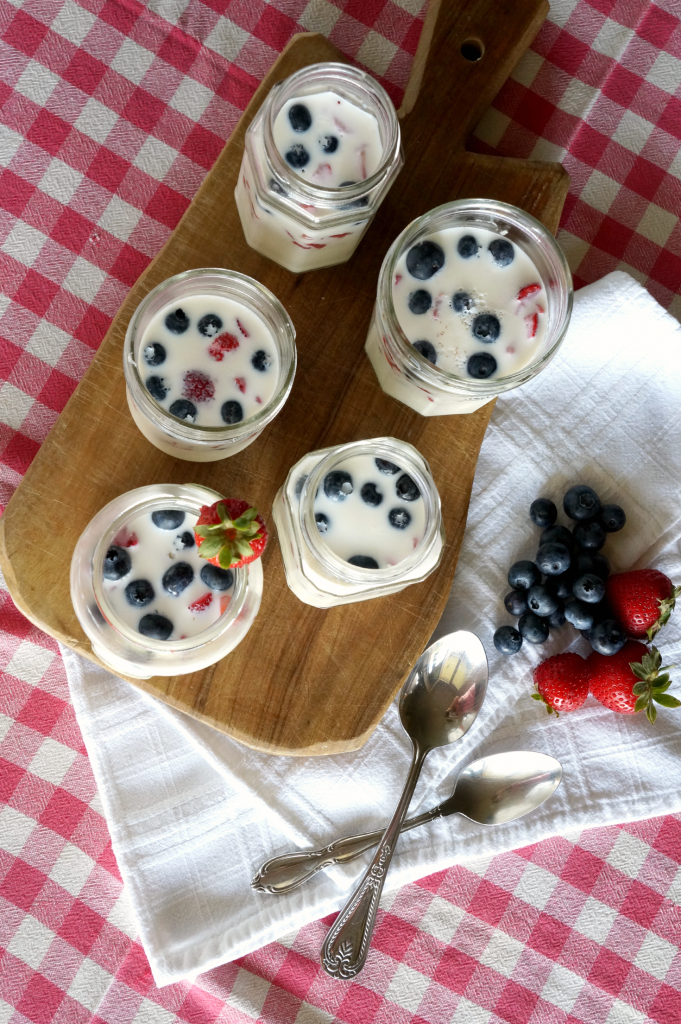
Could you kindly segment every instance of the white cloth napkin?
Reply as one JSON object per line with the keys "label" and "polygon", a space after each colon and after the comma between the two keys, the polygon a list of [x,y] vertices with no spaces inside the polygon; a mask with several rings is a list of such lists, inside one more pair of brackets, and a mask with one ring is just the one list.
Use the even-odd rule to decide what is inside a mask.
{"label": "white cloth napkin", "polygon": [[[527,513],[532,499],[543,494],[559,501],[572,483],[587,482],[606,500],[621,503],[629,516],[625,530],[609,538],[605,550],[615,570],[651,564],[681,582],[681,470],[676,439],[681,431],[681,328],[634,279],[618,271],[579,292],[569,333],[556,359],[532,383],[499,399],[480,454],[465,536],[453,589],[436,635],[463,628],[476,632],[485,644],[491,670],[487,699],[475,725],[459,744],[430,754],[411,809],[426,809],[449,795],[459,769],[479,755],[502,750],[531,749],[553,754],[564,766],[564,782],[545,805],[524,819],[491,829],[455,815],[402,836],[388,880],[388,891],[460,861],[523,846],[548,836],[681,810],[681,714],[662,709],[653,728],[644,717],[612,714],[590,697],[582,711],[556,719],[530,698],[532,668],[539,660],[570,647],[586,654],[589,648],[568,624],[539,649],[526,644],[516,657],[504,658],[492,646],[493,629],[510,619],[503,607],[508,566],[517,559],[534,557],[538,534]],[[248,882],[262,861],[293,848],[324,844],[345,833],[366,830],[387,822],[401,790],[409,762],[409,743],[401,729],[395,703],[364,747],[353,754],[301,759],[258,754],[178,712],[64,649],[65,662],[76,712],[95,773],[118,861],[133,904],[156,983],[164,986],[245,954],[341,907],[367,859],[322,873],[294,893],[277,897],[252,892]],[[667,661],[676,661],[681,650],[681,610],[659,638]]]}

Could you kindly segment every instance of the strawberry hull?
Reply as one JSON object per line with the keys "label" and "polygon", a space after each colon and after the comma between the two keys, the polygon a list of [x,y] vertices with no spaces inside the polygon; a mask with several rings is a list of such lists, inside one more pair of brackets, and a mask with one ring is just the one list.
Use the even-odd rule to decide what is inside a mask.
{"label": "strawberry hull", "polygon": [[[268,532],[265,521],[248,502],[241,499],[225,498],[209,506],[203,506],[195,527],[195,539],[199,549],[208,542],[215,551],[208,556],[205,552],[200,556],[219,568],[238,568],[254,561],[261,556],[267,544]],[[204,532],[210,528],[214,528],[206,536]]]}

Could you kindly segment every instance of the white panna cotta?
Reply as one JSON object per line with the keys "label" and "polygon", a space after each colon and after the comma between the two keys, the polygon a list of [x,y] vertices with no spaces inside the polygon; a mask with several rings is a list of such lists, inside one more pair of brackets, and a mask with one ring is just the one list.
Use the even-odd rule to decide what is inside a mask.
{"label": "white panna cotta", "polygon": [[147,390],[162,408],[179,419],[201,427],[222,427],[246,420],[267,406],[277,387],[279,374],[278,352],[270,331],[260,317],[238,301],[220,295],[194,294],[164,306],[150,319],[139,341],[137,360]]}
{"label": "white panna cotta", "polygon": [[333,91],[327,90],[316,94],[294,97],[287,101],[278,113],[273,126],[274,141],[279,153],[294,171],[314,183],[323,187],[332,188],[354,184],[374,174],[381,164],[383,153],[378,123],[374,116]]}
{"label": "white panna cotta", "polygon": [[477,380],[508,376],[527,366],[542,347],[546,329],[548,300],[540,275],[530,257],[519,247],[501,235],[477,226],[448,228],[427,235],[406,251],[397,262],[392,287],[392,298],[397,319],[406,337],[429,363],[449,373]]}
{"label": "white panna cotta", "polygon": [[414,552],[425,533],[425,507],[419,487],[409,475],[393,462],[368,455],[355,455],[342,462],[326,475],[315,499],[314,508],[317,529],[329,549],[350,564],[361,568],[380,569],[397,565]]}
{"label": "white panna cotta", "polygon": [[140,514],[119,530],[106,554],[102,568],[103,592],[113,614],[119,621],[146,637],[157,640],[177,640],[195,636],[214,624],[228,608],[234,589],[234,571],[219,568],[200,558],[193,531],[198,517],[177,509],[169,509]]}

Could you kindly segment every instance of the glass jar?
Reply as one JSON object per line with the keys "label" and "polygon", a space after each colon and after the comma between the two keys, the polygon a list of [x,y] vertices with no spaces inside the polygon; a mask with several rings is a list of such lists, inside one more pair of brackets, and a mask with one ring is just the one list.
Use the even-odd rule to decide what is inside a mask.
{"label": "glass jar", "polygon": [[205,629],[185,638],[164,640],[146,637],[120,618],[107,592],[103,575],[104,560],[115,539],[136,519],[146,513],[171,509],[198,516],[202,505],[210,505],[224,496],[208,488],[197,485],[155,484],[134,489],[116,498],[97,513],[80,536],[72,556],[70,579],[72,603],[78,619],[97,657],[114,672],[135,678],[178,675],[197,671],[215,663],[235,648],[247,633],[257,614],[262,596],[263,576],[260,558],[233,571],[233,586],[227,606],[217,619]]}
{"label": "glass jar", "polygon": [[[424,416],[433,416],[472,413],[502,393],[522,385],[539,373],[554,357],[567,331],[572,308],[573,292],[570,272],[564,255],[550,232],[532,216],[513,206],[493,200],[467,199],[442,205],[411,222],[392,244],[385,257],[379,275],[376,300],[365,348],[383,391]],[[406,336],[398,320],[393,299],[393,283],[396,279],[396,267],[402,256],[419,241],[448,228],[482,229],[500,235],[520,248],[533,263],[540,277],[547,298],[546,323],[543,339],[530,361],[518,371],[502,376],[476,379],[466,374],[457,375],[436,366],[417,350]]]}
{"label": "glass jar", "polygon": [[[394,107],[386,92],[371,76],[360,70],[340,63],[321,63],[303,68],[272,88],[246,132],[244,153],[235,193],[235,198],[246,240],[252,248],[286,268],[297,273],[346,262],[353,253],[404,162],[399,125]],[[375,172],[363,180],[340,187],[323,187],[299,174],[288,164],[275,145],[273,128],[277,115],[289,99],[330,90],[372,115],[377,121],[382,147],[382,162]]]}
{"label": "glass jar", "polygon": [[[204,268],[185,271],[161,283],[146,296],[135,311],[129,323],[124,344],[123,359],[128,405],[134,421],[146,439],[165,453],[187,461],[204,462],[220,460],[239,452],[251,444],[282,408],[291,390],[297,362],[294,327],[282,304],[269,290],[250,277],[223,268]],[[145,383],[153,371],[145,364],[140,350],[145,331],[151,321],[166,305],[204,295],[221,297],[239,304],[261,323],[264,335],[269,336],[277,354],[276,380],[272,394],[259,411],[235,423],[216,426],[202,426],[173,415],[153,398]]]}
{"label": "glass jar", "polygon": [[[277,528],[288,586],[300,600],[315,607],[324,608],[371,599],[400,591],[410,584],[423,581],[439,565],[445,538],[441,515],[440,499],[427,462],[413,446],[394,438],[386,437],[344,444],[310,453],[293,466],[274,500],[272,514]],[[415,482],[425,505],[425,525],[421,540],[408,556],[394,565],[376,569],[364,568],[350,563],[334,552],[324,540],[318,529],[314,506],[318,491],[328,474],[353,457],[366,455],[391,462]]]}

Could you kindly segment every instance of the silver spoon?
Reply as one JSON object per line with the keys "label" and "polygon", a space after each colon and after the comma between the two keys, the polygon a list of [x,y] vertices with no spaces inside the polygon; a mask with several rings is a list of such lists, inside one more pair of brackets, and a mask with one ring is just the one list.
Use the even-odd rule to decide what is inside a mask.
{"label": "silver spoon", "polygon": [[416,662],[402,688],[399,703],[400,722],[412,741],[413,751],[412,761],[403,792],[391,821],[384,833],[368,869],[326,936],[321,953],[322,966],[330,976],[346,979],[355,977],[363,967],[371,940],[379,901],[398,837],[425,758],[431,750],[454,742],[462,737],[473,723],[483,703],[488,676],[487,662],[483,646],[476,635],[467,631],[458,631],[441,638],[427,649]]}
{"label": "silver spoon", "polygon": [[[553,794],[562,779],[562,767],[557,760],[547,755],[531,751],[514,751],[486,756],[469,764],[459,775],[452,795],[440,804],[421,814],[405,821],[401,828],[401,834],[440,817],[459,813],[480,824],[497,825],[516,819],[539,807]],[[383,834],[382,829],[373,832],[344,837],[323,848],[309,851],[298,851],[268,860],[260,869],[251,883],[253,890],[274,894],[286,893],[296,888],[321,869],[350,862],[377,844]]]}

